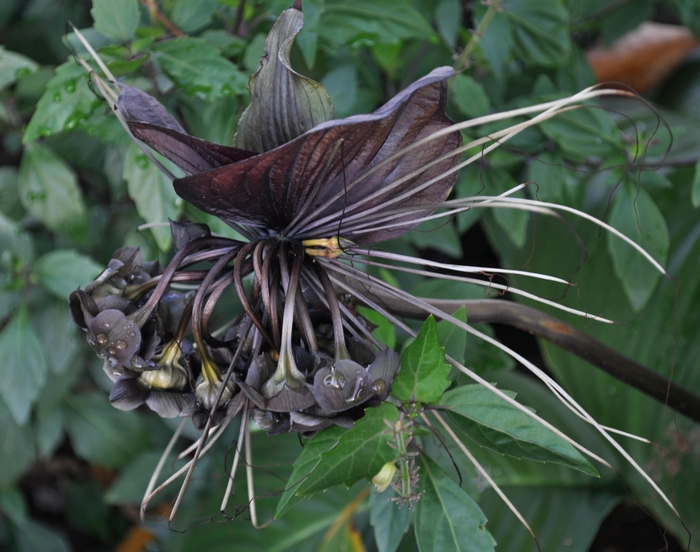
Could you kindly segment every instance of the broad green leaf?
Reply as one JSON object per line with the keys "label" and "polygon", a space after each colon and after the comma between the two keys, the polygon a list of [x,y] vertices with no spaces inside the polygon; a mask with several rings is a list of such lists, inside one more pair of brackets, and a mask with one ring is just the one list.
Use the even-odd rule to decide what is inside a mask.
{"label": "broad green leaf", "polygon": [[532,182],[537,188],[535,193],[540,200],[557,203],[561,202],[564,195],[566,184],[566,177],[569,172],[561,155],[549,152],[545,152],[528,163],[528,181]]}
{"label": "broad green leaf", "polygon": [[302,53],[306,64],[310,69],[314,66],[316,59],[319,29],[321,14],[323,10],[325,2],[324,0],[307,0],[303,2],[304,26],[300,33],[296,39],[296,43]]}
{"label": "broad green leaf", "polygon": [[135,144],[131,144],[126,154],[124,163],[123,176],[127,183],[129,196],[134,200],[139,215],[149,223],[161,223],[161,225],[152,227],[151,230],[161,250],[165,251],[171,246],[171,235],[168,220],[176,220],[180,215],[184,206],[184,202],[175,192],[171,182],[158,168],[155,164],[150,163],[145,154],[141,152]]}
{"label": "broad green leaf", "polygon": [[213,16],[217,4],[216,0],[175,0],[170,14],[171,22],[178,28],[185,33],[191,33],[200,29],[209,23]]}
{"label": "broad green leaf", "polygon": [[[152,474],[156,467],[162,455],[162,451],[151,451],[140,452],[138,457],[129,462],[128,466],[123,470],[105,493],[104,499],[107,504],[116,505],[126,504],[135,506],[140,504]],[[152,505],[159,503],[159,499],[165,498],[166,492],[161,496],[156,496]],[[174,460],[172,454],[165,465],[171,465]]]}
{"label": "broad green leaf", "polygon": [[44,524],[31,519],[28,519],[16,527],[15,535],[17,552],[32,552],[36,551],[65,552],[70,552],[72,549],[64,535]]}
{"label": "broad green leaf", "polygon": [[436,33],[420,12],[407,3],[401,4],[401,9],[397,9],[396,3],[390,0],[356,0],[350,3],[339,0],[326,0],[325,9],[321,17],[320,34],[333,44],[340,44],[354,46],[371,45],[378,42],[394,43],[401,40],[414,38],[433,41],[437,40]]}
{"label": "broad green leaf", "polygon": [[392,438],[385,421],[394,422],[398,420],[399,414],[397,407],[388,403],[384,403],[380,406],[366,408],[364,417],[356,421],[352,429],[340,437],[336,446],[321,454],[321,458],[315,469],[298,485],[297,495],[307,496],[340,483],[349,486],[363,478],[370,479],[379,472],[383,465],[394,458],[396,450],[388,445]]}
{"label": "broad green leaf", "polygon": [[67,431],[73,448],[78,456],[92,463],[112,468],[124,466],[134,458],[148,443],[148,438],[141,418],[134,411],[126,412],[113,408],[106,397],[102,393],[92,394],[70,395],[65,398],[65,408],[64,413]]}
{"label": "broad green leaf", "polygon": [[[519,248],[523,247],[527,240],[527,230],[530,217],[528,212],[520,209],[500,208],[487,215],[493,217],[501,228],[506,232],[508,237],[515,246]],[[484,172],[483,179],[483,184],[491,195],[498,195],[512,189],[517,183],[514,178],[507,170],[494,168]],[[519,191],[509,197],[523,197],[523,192]]]}
{"label": "broad green leaf", "polygon": [[64,429],[63,410],[55,403],[46,407],[40,402],[37,408],[34,429],[37,449],[40,456],[46,458],[51,456],[64,438]]}
{"label": "broad green leaf", "polygon": [[3,46],[0,46],[0,90],[13,83],[19,78],[23,77],[34,71],[38,68],[38,64],[29,58],[11,51],[6,50]]}
{"label": "broad green leaf", "polygon": [[415,247],[422,249],[432,249],[444,253],[449,256],[456,259],[462,258],[463,255],[460,238],[455,225],[452,221],[434,219],[423,222],[406,236]]}
{"label": "broad green leaf", "polygon": [[624,2],[616,6],[611,10],[606,10],[605,17],[601,18],[600,25],[601,34],[606,44],[610,44],[627,33],[636,29],[644,22],[653,18],[656,5],[655,0],[636,0],[633,2]]}
{"label": "broad green leaf", "polygon": [[538,0],[505,0],[502,5],[504,15],[510,20],[514,43],[519,59],[525,59],[532,64],[551,67],[564,65],[568,60],[571,49],[571,38],[569,32],[569,24],[567,11],[562,0],[552,0],[545,2]]}
{"label": "broad green leaf", "polygon": [[545,134],[553,140],[570,156],[576,159],[584,160],[589,157],[595,157],[608,158],[614,155],[624,153],[624,146],[619,129],[608,114],[599,109],[592,108],[583,108],[560,114],[553,118],[543,122],[539,126]]}
{"label": "broad green leaf", "polygon": [[421,499],[417,502],[415,524],[415,535],[420,551],[463,552],[483,552],[494,550],[496,543],[490,533],[485,527],[487,520],[484,514],[471,497],[433,462],[425,456],[420,457],[420,479]]}
{"label": "broad green leaf", "polygon": [[0,212],[0,268],[8,269],[10,264],[19,263],[21,268],[32,261],[34,253],[33,241],[29,233],[21,229],[20,225],[11,220]]}
{"label": "broad green leaf", "polygon": [[89,257],[70,249],[62,249],[52,251],[37,259],[33,266],[32,277],[40,284],[59,298],[65,300],[69,294],[80,286],[84,286],[97,276],[104,268]]}
{"label": "broad green leaf", "polygon": [[21,161],[19,176],[20,197],[23,205],[32,215],[54,232],[76,238],[82,234],[85,226],[85,207],[75,172],[69,165],[44,145],[36,143],[27,145]]}
{"label": "broad green leaf", "polygon": [[[613,201],[610,216],[610,224],[644,248],[658,263],[665,264],[669,249],[669,232],[662,214],[645,189],[637,189],[630,183],[626,183]],[[608,248],[612,257],[615,272],[622,283],[626,294],[633,308],[638,312],[647,303],[652,294],[661,275],[651,264],[628,244],[612,234],[608,234]]]}
{"label": "broad green leaf", "polygon": [[461,6],[459,0],[439,0],[435,12],[436,25],[439,33],[447,45],[451,48],[455,48],[462,19]]}
{"label": "broad green leaf", "polygon": [[694,208],[700,207],[700,160],[695,165],[695,169],[692,188],[691,199]]}
{"label": "broad green leaf", "polygon": [[[75,360],[75,355],[84,343],[84,335],[73,322],[66,304],[67,295],[62,295],[58,301],[46,301],[41,310],[35,313],[36,330],[45,353],[50,370],[55,374],[64,375],[71,371],[70,366]],[[43,392],[40,400],[46,400]],[[54,381],[53,388],[57,387]]]}
{"label": "broad green leaf", "polygon": [[321,460],[321,455],[337,445],[339,438],[348,431],[340,427],[334,426],[320,431],[305,443],[304,447],[294,463],[293,470],[290,476],[283,494],[280,499],[274,517],[279,518],[291,509],[302,497],[297,494],[299,485],[312,473]]}
{"label": "broad green leaf", "polygon": [[[447,320],[443,320],[436,324],[440,343],[444,348],[445,354],[458,362],[463,363],[465,356],[465,349],[467,341],[467,332]],[[466,307],[462,306],[455,312],[451,315],[462,322],[467,322]]]}
{"label": "broad green leaf", "polygon": [[90,11],[95,23],[94,26],[96,30],[106,37],[118,42],[128,42],[133,36],[138,26],[140,17],[139,9],[137,0],[93,0],[93,7]]}
{"label": "broad green leaf", "polygon": [[30,320],[27,306],[23,303],[0,333],[0,356],[3,360],[0,364],[0,393],[17,424],[23,425],[28,421],[31,408],[45,382],[48,368],[41,345]]}
{"label": "broad green leaf", "polygon": [[345,117],[351,115],[357,99],[358,93],[358,76],[356,67],[350,63],[346,63],[335,67],[326,73],[321,81],[322,86],[324,87],[332,100],[332,105],[335,110],[337,117]]}
{"label": "broad green leaf", "polygon": [[422,403],[433,403],[439,401],[444,391],[451,384],[447,377],[451,368],[445,363],[444,350],[440,345],[435,319],[431,315],[424,324],[415,340],[405,350],[402,356],[401,368],[393,382],[391,394],[402,402],[414,401]]}
{"label": "broad green leaf", "polygon": [[7,167],[0,167],[0,214],[3,214],[12,219],[17,220],[21,219],[24,214],[24,209],[20,201],[18,189],[18,173],[15,167],[5,166]]}
{"label": "broad green leaf", "polygon": [[163,70],[185,93],[207,99],[244,94],[247,78],[233,63],[221,56],[219,50],[204,39],[184,36],[176,39],[168,40],[158,43],[154,48],[152,59],[156,59]]}
{"label": "broad green leaf", "polygon": [[320,84],[295,72],[291,67],[289,57],[293,42],[303,26],[304,17],[301,11],[291,7],[280,15],[267,37],[265,44],[265,54],[261,57],[259,69],[251,76],[248,88],[252,101],[239,120],[238,129],[234,138],[234,145],[239,148],[257,152],[268,151],[294,139],[319,124],[334,118],[333,106],[328,94]]}
{"label": "broad green leaf", "polygon": [[[5,489],[14,482],[31,463],[36,455],[33,432],[29,424],[20,426],[6,404],[0,401],[0,427],[2,427],[2,446],[0,446],[0,464],[2,468],[0,472],[0,489]],[[3,378],[3,388],[9,385]]]}
{"label": "broad green leaf", "polygon": [[25,521],[28,517],[28,509],[25,498],[18,488],[14,486],[2,486],[3,487],[0,491],[0,509],[9,521],[17,525]]}
{"label": "broad green leaf", "polygon": [[[513,36],[512,27],[508,18],[502,11],[498,11],[494,16],[480,42],[480,47],[486,60],[497,78],[502,79],[505,75],[505,70],[506,64],[511,58],[513,46]],[[480,18],[485,14],[485,7],[474,5],[475,12],[482,14]]]}
{"label": "broad green leaf", "polygon": [[474,80],[471,76],[461,73],[451,78],[449,82],[451,97],[456,103],[460,111],[466,116],[471,118],[487,115],[490,107],[490,101],[482,85]]}
{"label": "broad green leaf", "polygon": [[30,143],[39,138],[75,129],[81,126],[85,121],[101,104],[100,100],[91,92],[88,86],[88,75],[84,68],[71,60],[57,67],[54,77],[50,80],[37,104],[36,109],[28,125],[23,138],[23,143]]}
{"label": "broad green leaf", "polygon": [[372,331],[372,333],[379,341],[383,345],[393,350],[396,345],[396,327],[386,317],[375,311],[365,307],[359,306],[358,309],[359,313],[373,325],[376,326]]}
{"label": "broad green leaf", "polygon": [[390,488],[382,493],[372,493],[369,500],[370,506],[370,522],[374,529],[374,534],[377,547],[379,552],[395,552],[399,545],[404,535],[410,526],[410,509],[399,506],[396,501],[389,500],[396,495],[394,490]]}
{"label": "broad green leaf", "polygon": [[[481,385],[462,385],[445,393],[438,406],[450,411],[459,428],[478,444],[502,454],[507,454],[516,458],[561,464],[594,476],[599,475],[594,467],[572,446],[561,438],[516,408]],[[515,393],[507,392],[512,398]]]}

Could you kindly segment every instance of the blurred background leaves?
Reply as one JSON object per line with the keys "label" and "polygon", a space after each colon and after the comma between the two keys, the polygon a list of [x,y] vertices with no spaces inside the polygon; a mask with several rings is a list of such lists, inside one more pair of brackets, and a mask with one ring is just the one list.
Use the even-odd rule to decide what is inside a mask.
{"label": "blurred background leaves", "polygon": [[[69,55],[83,54],[67,22],[79,27],[118,77],[157,96],[195,136],[230,144],[247,101],[246,82],[258,64],[267,31],[290,0],[165,0],[161,3],[132,0],[5,0],[0,6],[0,404],[0,547],[4,550],[111,550],[120,542],[123,550],[229,550],[234,531],[237,545],[252,550],[337,549],[364,541],[366,548],[413,550],[417,543],[401,514],[391,539],[383,532],[377,499],[355,501],[364,487],[336,488],[313,497],[261,532],[242,519],[213,523],[232,445],[221,444],[205,463],[177,529],[189,529],[184,535],[156,522],[138,534],[138,504],[158,454],[174,428],[148,411],[120,412],[108,404],[104,374],[68,317],[67,292],[92,280],[118,246],[140,245],[146,258],[165,258],[170,246],[169,230],[156,224],[183,217],[206,222],[221,233],[226,227],[181,201],[161,174],[147,162],[92,90],[88,76]],[[646,79],[646,92],[667,125],[659,127],[657,113],[640,103],[621,102],[565,115],[529,131],[460,175],[456,196],[503,192],[519,182],[534,182],[522,193],[584,210],[602,218],[644,246],[676,279],[663,278],[615,238],[579,221],[563,222],[506,210],[467,213],[432,230],[418,229],[391,245],[396,250],[454,262],[524,267],[573,280],[577,289],[562,290],[538,281],[517,281],[517,286],[618,321],[614,326],[586,325],[587,332],[697,393],[700,389],[699,352],[700,232],[697,209],[700,186],[699,50],[700,10],[694,0],[586,0],[503,0],[482,34],[469,41],[488,11],[482,3],[453,0],[304,0],[305,25],[292,52],[293,67],[322,83],[332,96],[339,117],[371,111],[409,83],[439,65],[451,65],[469,42],[469,67],[450,82],[452,116],[463,119],[534,103],[592,85],[602,65],[587,51],[608,46],[649,19],[684,31],[680,66],[668,76]],[[544,550],[589,550],[607,513],[622,502],[642,504],[683,543],[688,535],[646,485],[617,461],[625,485],[608,471],[598,480],[549,464],[518,461],[471,446],[531,523]],[[691,533],[699,534],[700,427],[554,347],[540,343],[544,364],[600,422],[650,437],[654,446],[625,440],[625,446],[673,498]],[[494,380],[596,451],[607,447],[595,433],[572,420],[557,403],[498,352],[469,338],[464,349],[467,365]],[[271,437],[254,434],[256,486],[262,520],[273,514],[300,447],[295,435]],[[503,550],[535,550],[529,536],[492,493],[469,481],[464,489],[481,502],[491,532]],[[438,285],[402,275],[400,284],[416,293],[452,297],[483,297],[483,291]],[[532,342],[496,327],[496,335],[532,352]],[[624,66],[613,50],[604,51],[621,71],[609,79],[624,80]],[[650,60],[641,67],[653,67],[656,53],[639,49],[632,58]]]}

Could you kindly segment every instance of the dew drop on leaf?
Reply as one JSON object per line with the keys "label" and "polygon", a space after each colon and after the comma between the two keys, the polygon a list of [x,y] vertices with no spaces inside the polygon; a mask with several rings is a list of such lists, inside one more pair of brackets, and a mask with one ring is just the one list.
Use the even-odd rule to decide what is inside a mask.
{"label": "dew drop on leaf", "polygon": [[138,155],[136,159],[137,164],[140,168],[145,169],[148,167],[148,160],[146,156],[144,155]]}
{"label": "dew drop on leaf", "polygon": [[74,92],[76,88],[76,84],[74,80],[69,80],[64,86],[65,90],[69,93],[73,93]]}
{"label": "dew drop on leaf", "polygon": [[52,97],[53,101],[57,103],[62,101],[62,96],[60,92],[55,92]]}

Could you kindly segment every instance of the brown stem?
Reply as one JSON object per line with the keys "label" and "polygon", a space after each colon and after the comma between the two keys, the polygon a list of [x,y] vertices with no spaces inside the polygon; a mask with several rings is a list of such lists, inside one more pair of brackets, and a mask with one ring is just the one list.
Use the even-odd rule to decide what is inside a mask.
{"label": "brown stem", "polygon": [[[694,420],[700,423],[700,399],[697,395],[611,348],[589,335],[557,318],[530,307],[509,301],[488,299],[472,300],[446,300],[422,299],[447,313],[452,313],[461,307],[466,306],[468,323],[478,323],[505,324],[514,327],[555,344],[583,359],[621,381],[637,389]],[[416,305],[389,295],[375,287],[369,288],[363,281],[363,293],[370,295],[376,300],[383,302],[392,313],[411,318],[425,318],[426,312]]]}

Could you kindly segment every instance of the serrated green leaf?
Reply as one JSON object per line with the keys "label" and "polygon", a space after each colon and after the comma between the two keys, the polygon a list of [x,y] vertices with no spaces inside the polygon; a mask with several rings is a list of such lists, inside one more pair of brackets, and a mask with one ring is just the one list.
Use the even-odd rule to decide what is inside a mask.
{"label": "serrated green leaf", "polygon": [[[0,464],[2,468],[0,472],[0,489],[6,488],[13,483],[30,464],[34,459],[36,454],[32,428],[29,424],[21,426],[17,423],[6,404],[0,401],[0,427],[2,427],[2,446],[0,446]],[[8,385],[3,379],[3,388]]]}
{"label": "serrated green leaf", "polygon": [[128,42],[133,36],[139,24],[140,15],[137,0],[93,0],[93,7],[91,10],[91,14],[95,23],[94,26],[96,30],[106,37],[118,42]]}
{"label": "serrated green leaf", "polygon": [[[449,410],[458,427],[475,442],[494,451],[517,458],[561,464],[594,476],[599,475],[594,467],[572,446],[554,433],[481,385],[464,385],[446,392],[437,406]],[[506,392],[512,398],[514,393]]]}
{"label": "serrated green leaf", "polygon": [[[632,183],[626,183],[613,201],[610,216],[610,224],[644,248],[652,257],[663,265],[666,261],[669,249],[670,237],[664,217],[645,189],[636,189]],[[608,249],[613,259],[613,267],[624,288],[626,295],[635,311],[641,310],[650,298],[661,275],[650,263],[628,244],[608,233]]]}
{"label": "serrated green leaf", "polygon": [[6,50],[3,46],[0,46],[0,90],[13,83],[19,78],[23,77],[34,71],[38,68],[38,64],[29,58],[11,51]]}
{"label": "serrated green leaf", "polygon": [[204,39],[184,36],[178,38],[161,42],[155,45],[152,59],[156,60],[167,75],[187,94],[207,99],[244,94],[246,85],[248,79],[233,63],[221,56],[219,50]]}
{"label": "serrated green leaf", "polygon": [[425,456],[420,456],[420,480],[421,498],[417,503],[415,525],[416,540],[421,551],[462,552],[486,552],[495,549],[496,543],[485,526],[487,519],[475,501],[433,462]]}
{"label": "serrated green leaf", "polygon": [[38,143],[27,145],[21,161],[19,175],[19,188],[22,204],[33,216],[54,232],[77,239],[81,236],[85,226],[85,207],[75,172],[68,164],[46,147]]}
{"label": "serrated green leaf", "polygon": [[101,104],[100,100],[91,92],[88,86],[88,75],[85,69],[71,60],[57,67],[53,78],[48,82],[22,139],[25,144],[32,142],[39,138],[79,128],[84,122]]}
{"label": "serrated green leaf", "polygon": [[364,478],[369,479],[379,472],[383,465],[394,458],[396,451],[388,445],[392,438],[385,421],[394,422],[399,419],[399,411],[394,405],[384,402],[381,406],[366,408],[364,417],[356,421],[352,429],[340,437],[336,446],[321,454],[321,459],[315,469],[299,484],[296,494],[302,496],[309,496],[314,493],[342,483],[348,486]]}
{"label": "serrated green leaf", "polygon": [[562,0],[551,0],[545,3],[538,0],[504,0],[502,7],[504,15],[510,20],[514,43],[520,59],[527,59],[529,63],[551,67],[564,65],[568,60],[571,50],[571,38],[569,32],[568,13]]}
{"label": "serrated green leaf", "polygon": [[93,463],[112,468],[124,466],[134,458],[148,443],[148,438],[141,418],[134,411],[126,412],[113,408],[106,397],[100,393],[92,394],[70,395],[65,398],[64,414],[67,432],[71,440],[71,445],[79,457]]}
{"label": "serrated green leaf", "polygon": [[444,350],[440,345],[435,319],[431,315],[424,324],[415,340],[405,350],[402,356],[401,368],[393,382],[391,394],[402,402],[414,401],[422,403],[436,403],[450,384],[447,376],[450,370],[449,365],[445,364]]}
{"label": "serrated green leaf", "polygon": [[329,450],[338,444],[340,437],[345,434],[348,430],[335,426],[324,429],[319,432],[305,443],[304,447],[299,455],[295,460],[292,473],[289,478],[284,492],[280,498],[275,514],[275,518],[279,518],[291,509],[302,497],[297,494],[298,487],[312,472],[319,463],[321,459],[321,454]]}
{"label": "serrated green leaf", "polygon": [[185,33],[191,33],[200,29],[209,23],[212,18],[217,5],[216,0],[175,0],[170,13],[171,22],[178,28]]}
{"label": "serrated green leaf", "polygon": [[26,305],[22,303],[18,310],[0,333],[0,382],[1,380],[0,393],[13,417],[19,425],[23,425],[28,421],[31,408],[45,382],[48,368],[41,345],[30,320]]}
{"label": "serrated green leaf", "polygon": [[64,249],[52,251],[37,259],[33,267],[32,276],[37,282],[59,298],[65,300],[69,294],[80,286],[84,286],[88,283],[102,271],[103,267],[87,256],[79,253],[74,250]]}
{"label": "serrated green leaf", "polygon": [[251,76],[248,88],[252,101],[239,120],[238,129],[234,138],[234,145],[239,148],[257,152],[266,152],[292,140],[319,124],[332,119],[334,115],[333,106],[326,90],[318,83],[295,72],[291,67],[289,57],[293,42],[303,25],[304,17],[301,11],[291,7],[280,15],[267,37],[265,44],[265,54],[261,57],[259,69]]}
{"label": "serrated green leaf", "polygon": [[168,220],[177,220],[184,207],[184,201],[175,193],[171,181],[153,164],[148,159],[135,144],[131,144],[125,155],[123,177],[127,184],[129,196],[134,200],[139,215],[148,223],[163,223],[163,225],[152,227],[151,231],[161,250],[165,251],[171,246],[171,235]]}
{"label": "serrated green leaf", "polygon": [[388,489],[382,493],[372,493],[369,500],[370,508],[370,522],[374,529],[374,534],[377,547],[379,552],[395,552],[399,545],[404,535],[410,526],[410,509],[398,506],[397,502],[389,499],[397,494],[393,489]]}

